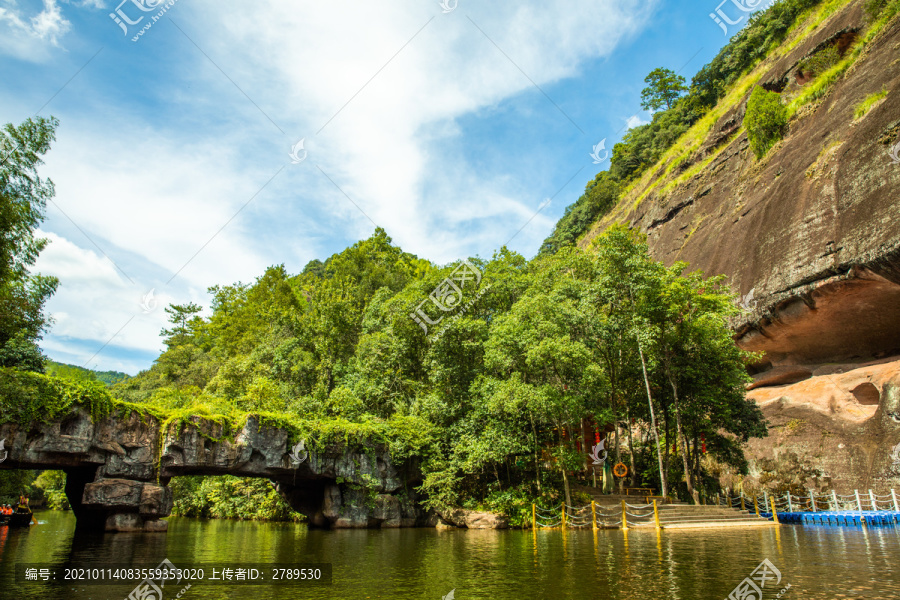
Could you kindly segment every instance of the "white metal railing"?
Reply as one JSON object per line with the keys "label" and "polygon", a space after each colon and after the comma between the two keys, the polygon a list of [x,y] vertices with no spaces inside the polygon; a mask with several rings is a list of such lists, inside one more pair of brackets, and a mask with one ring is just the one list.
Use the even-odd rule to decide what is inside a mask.
{"label": "white metal railing", "polygon": [[778,512],[871,511],[879,511],[900,512],[900,496],[892,489],[884,494],[877,494],[872,490],[861,492],[855,489],[853,494],[844,495],[838,494],[833,490],[827,493],[818,493],[811,489],[807,495],[795,495],[789,492],[782,495],[775,495],[765,492],[761,495],[747,495],[742,492],[739,496],[715,497],[715,504],[768,513],[772,513],[772,505]]}

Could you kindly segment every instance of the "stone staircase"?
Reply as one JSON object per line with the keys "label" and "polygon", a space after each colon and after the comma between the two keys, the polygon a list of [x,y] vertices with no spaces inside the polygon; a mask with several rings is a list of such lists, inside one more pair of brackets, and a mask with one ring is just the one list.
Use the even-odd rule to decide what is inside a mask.
{"label": "stone staircase", "polygon": [[[657,506],[661,528],[668,529],[734,527],[764,527],[777,525],[772,521],[758,516],[750,510],[743,510],[711,505],[691,505],[684,502],[673,502],[665,503],[657,496]],[[613,511],[621,518],[622,501],[628,503],[627,512],[641,516],[636,517],[629,515],[628,520],[629,527],[655,527],[655,522],[651,507],[646,507],[647,498],[639,495],[604,495],[595,488],[576,486],[575,491],[588,493],[602,512],[608,514]],[[643,508],[633,508],[639,505]]]}
{"label": "stone staircase", "polygon": [[[689,528],[771,526],[777,525],[772,521],[758,516],[748,510],[732,509],[727,507],[686,505],[681,506],[671,505],[659,507],[659,515],[661,526],[665,529]],[[647,526],[654,526],[652,518]]]}

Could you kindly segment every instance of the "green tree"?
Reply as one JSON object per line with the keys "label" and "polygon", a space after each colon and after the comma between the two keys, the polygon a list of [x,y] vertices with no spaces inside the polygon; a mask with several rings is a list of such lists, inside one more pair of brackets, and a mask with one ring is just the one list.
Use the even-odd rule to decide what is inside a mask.
{"label": "green tree", "polygon": [[685,78],[666,68],[656,68],[644,79],[649,86],[643,89],[641,95],[642,101],[641,105],[646,110],[651,111],[660,110],[663,106],[668,110],[672,108],[676,100],[689,90],[685,83]]}
{"label": "green tree", "polygon": [[[721,411],[702,406],[703,397],[724,399],[737,395],[743,398],[745,382],[749,381],[741,352],[719,353],[709,351],[721,344],[723,338],[732,336],[727,320],[738,312],[723,277],[705,279],[700,272],[683,275],[687,263],[675,263],[666,273],[654,324],[655,350],[671,393],[676,425],[676,434],[682,458],[685,482],[689,495],[699,504],[699,496],[693,484],[696,473],[691,468],[691,454],[688,422],[699,419],[709,422]],[[698,368],[721,375],[711,380],[702,376]],[[720,429],[730,431],[734,429],[728,424],[723,422]],[[705,381],[708,388],[699,387],[698,381]]]}
{"label": "green tree", "polygon": [[23,493],[31,499],[36,500],[40,498],[40,493],[34,483],[38,475],[38,471],[19,469],[14,470],[4,470],[0,471],[0,504],[15,504]]}
{"label": "green tree", "polygon": [[163,329],[161,333],[167,346],[172,347],[186,343],[191,336],[201,327],[203,323],[202,319],[198,315],[203,311],[202,307],[194,303],[189,303],[180,305],[172,304],[164,309],[169,316],[169,322],[173,325],[171,329]]}
{"label": "green tree", "polygon": [[35,230],[44,218],[46,204],[55,194],[52,181],[40,177],[38,167],[43,164],[41,157],[49,151],[58,123],[57,119],[33,118],[25,121],[19,126],[5,125],[0,143],[0,244],[0,366],[18,368],[30,371],[43,372],[44,357],[36,345],[51,322],[44,312],[44,304],[55,291],[59,281],[54,277],[31,274],[29,270],[47,243],[47,239],[34,237]]}
{"label": "green tree", "polygon": [[47,375],[78,381],[95,381],[99,380],[95,372],[85,368],[72,365],[57,363],[53,361],[47,361],[45,365],[45,371]]}
{"label": "green tree", "polygon": [[662,494],[667,496],[668,486],[650,377],[653,356],[647,356],[653,340],[653,332],[650,325],[664,270],[661,265],[650,259],[646,241],[635,232],[622,226],[614,226],[597,239],[596,246],[600,272],[594,302],[605,310],[615,329],[625,333],[619,344],[633,341],[636,346],[644,383],[652,433],[654,437],[659,468]]}
{"label": "green tree", "polygon": [[66,474],[63,471],[49,470],[41,473],[33,483],[33,487],[41,489],[46,500],[47,507],[54,510],[70,510],[68,498],[65,493]]}
{"label": "green tree", "polygon": [[605,171],[598,174],[587,186],[584,193],[575,204],[569,206],[560,220],[556,225],[553,234],[546,239],[540,250],[541,255],[551,254],[566,246],[574,246],[580,236],[584,234],[594,222],[612,209],[618,200],[621,188],[620,184]]}
{"label": "green tree", "polygon": [[512,306],[509,312],[497,318],[485,347],[485,360],[488,371],[498,383],[488,387],[494,391],[487,402],[494,413],[507,414],[510,418],[525,414],[535,443],[536,461],[538,452],[537,428],[553,427],[557,430],[555,457],[563,482],[567,503],[572,504],[568,472],[583,467],[584,455],[576,451],[574,444],[583,419],[598,415],[603,410],[597,399],[605,396],[606,380],[602,368],[595,359],[596,333],[586,302],[594,272],[591,258],[582,251],[571,249],[539,261],[531,288]]}
{"label": "green tree", "polygon": [[[605,314],[598,317],[611,384],[615,391],[622,386],[622,374],[627,387],[628,368],[635,345],[644,382],[651,428],[656,441],[656,451],[662,488],[667,494],[671,441],[679,445],[687,492],[698,501],[693,481],[700,475],[699,440],[701,435],[720,438],[721,458],[732,465],[742,453],[737,447],[751,437],[765,435],[766,430],[758,407],[745,399],[744,384],[749,380],[745,366],[746,355],[734,344],[728,320],[737,310],[722,277],[706,278],[699,271],[685,275],[686,263],[678,263],[667,269],[648,257],[646,242],[634,233],[615,226],[598,239],[597,246],[600,268],[596,299]],[[639,407],[626,401],[627,418],[640,413]],[[674,417],[674,433],[670,426],[670,417]],[[730,415],[741,415],[730,424]]]}

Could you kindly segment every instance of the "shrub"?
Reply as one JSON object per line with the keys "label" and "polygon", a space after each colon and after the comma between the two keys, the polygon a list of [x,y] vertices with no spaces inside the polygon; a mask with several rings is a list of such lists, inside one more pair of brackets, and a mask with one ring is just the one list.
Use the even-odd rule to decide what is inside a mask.
{"label": "shrub", "polygon": [[869,0],[866,4],[866,11],[870,17],[870,18],[874,19],[878,17],[881,12],[886,6],[888,4],[888,0]]}
{"label": "shrub", "polygon": [[804,74],[815,77],[827,71],[839,62],[841,58],[840,54],[836,46],[832,45],[803,60],[798,66],[798,70]]}
{"label": "shrub", "polygon": [[758,159],[762,158],[773,145],[783,138],[787,127],[787,109],[781,102],[779,94],[757,87],[753,92],[748,102],[746,114],[743,123],[748,133],[751,148]]}
{"label": "shrub", "polygon": [[174,477],[170,484],[174,498],[172,514],[176,516],[249,520],[282,521],[301,521],[301,516],[293,510],[274,488],[272,483],[265,479],[243,478],[230,475],[212,477],[192,476]]}

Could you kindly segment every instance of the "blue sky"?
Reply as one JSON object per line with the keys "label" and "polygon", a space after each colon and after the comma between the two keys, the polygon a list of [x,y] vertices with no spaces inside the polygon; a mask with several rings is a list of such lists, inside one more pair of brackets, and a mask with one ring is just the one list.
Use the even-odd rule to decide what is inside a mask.
{"label": "blue sky", "polygon": [[[164,305],[192,301],[208,306],[207,286],[253,280],[271,265],[284,263],[290,272],[299,272],[309,260],[325,258],[370,235],[376,222],[405,250],[441,264],[469,256],[487,257],[504,244],[530,258],[589,180],[610,163],[595,165],[589,154],[602,139],[609,150],[628,127],[650,117],[639,108],[644,76],[658,66],[681,70],[688,79],[728,41],[709,16],[717,1],[541,0],[487,2],[444,0],[447,13],[437,0],[350,1],[262,0],[244,5],[197,0],[0,0],[0,121],[17,123],[36,114],[60,118],[59,136],[42,172],[56,183],[56,197],[40,230],[51,241],[34,270],[61,278],[60,289],[47,306],[56,321],[41,347],[54,360],[133,373],[150,366],[162,347],[159,332],[165,325]],[[110,16],[117,10],[135,24],[123,31]],[[303,148],[295,165],[289,153],[302,138]],[[729,4],[724,9],[733,19],[744,14]]]}

